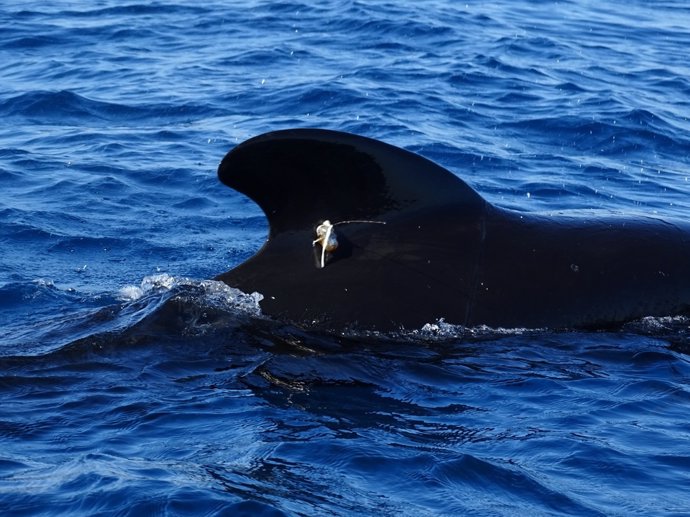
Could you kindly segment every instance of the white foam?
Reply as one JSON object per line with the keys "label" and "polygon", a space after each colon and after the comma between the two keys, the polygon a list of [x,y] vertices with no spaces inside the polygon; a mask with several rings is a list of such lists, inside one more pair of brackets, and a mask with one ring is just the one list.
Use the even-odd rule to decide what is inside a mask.
{"label": "white foam", "polygon": [[424,337],[459,337],[465,334],[467,328],[461,325],[456,325],[445,322],[443,318],[434,323],[426,323],[417,333]]}
{"label": "white foam", "polygon": [[120,288],[117,294],[117,298],[122,301],[129,302],[135,301],[142,297],[144,293],[143,289],[137,286],[127,286]]}
{"label": "white foam", "polygon": [[122,287],[118,292],[117,297],[122,301],[131,302],[139,299],[146,294],[152,291],[161,289],[168,290],[175,286],[178,282],[173,276],[164,273],[144,277],[139,286],[130,285]]}
{"label": "white foam", "polygon": [[193,284],[200,286],[204,289],[205,300],[216,306],[224,306],[230,308],[235,308],[256,315],[262,314],[259,303],[265,297],[258,292],[246,293],[240,290],[229,286],[221,281],[206,280]]}
{"label": "white foam", "polygon": [[433,323],[427,323],[419,329],[410,332],[411,335],[425,339],[457,339],[465,337],[476,339],[481,338],[491,338],[505,336],[513,336],[522,335],[532,332],[542,332],[548,330],[544,328],[536,328],[532,329],[517,327],[513,328],[495,327],[491,327],[484,325],[480,325],[472,327],[468,327],[458,324],[447,323],[442,318]]}
{"label": "white foam", "polygon": [[141,287],[145,292],[153,290],[164,289],[170,289],[175,286],[179,282],[174,277],[165,273],[147,276],[142,280]]}
{"label": "white foam", "polygon": [[[148,294],[163,291],[167,291],[177,288],[198,288],[194,295],[199,297],[199,301],[216,307],[237,309],[257,315],[261,313],[259,303],[264,298],[259,292],[247,293],[219,281],[209,280],[195,280],[184,277],[175,277],[166,273],[162,273],[144,277],[139,286],[131,285],[122,287],[117,294],[118,299],[124,302],[133,302]],[[202,293],[197,292],[200,287]]]}

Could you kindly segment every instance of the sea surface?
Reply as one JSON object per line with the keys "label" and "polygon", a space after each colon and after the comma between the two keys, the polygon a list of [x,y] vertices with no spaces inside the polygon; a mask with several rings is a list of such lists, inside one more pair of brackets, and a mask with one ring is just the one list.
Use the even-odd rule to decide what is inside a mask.
{"label": "sea surface", "polygon": [[690,515],[690,320],[683,317],[645,318],[608,332],[462,328],[439,322],[386,335],[317,333],[272,321],[261,314],[256,297],[209,280],[253,255],[266,239],[267,222],[254,203],[218,183],[215,169],[226,152],[245,139],[276,128],[319,127],[354,132],[415,151],[456,173],[492,203],[524,212],[687,218],[690,214],[690,7],[686,1],[594,0],[532,1],[280,1],[2,0],[0,10],[0,515],[436,516]]}

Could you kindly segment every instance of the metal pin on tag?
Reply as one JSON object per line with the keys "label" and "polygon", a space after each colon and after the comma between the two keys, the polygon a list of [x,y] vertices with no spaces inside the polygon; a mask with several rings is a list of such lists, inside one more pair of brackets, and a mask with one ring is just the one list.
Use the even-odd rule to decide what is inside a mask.
{"label": "metal pin on tag", "polygon": [[331,224],[329,220],[324,220],[316,229],[317,238],[313,242],[313,247],[320,243],[321,249],[320,268],[324,268],[326,263],[326,254],[334,251],[338,246],[337,237],[334,229],[334,225]]}
{"label": "metal pin on tag", "polygon": [[360,223],[381,224],[387,224],[382,221],[356,220],[341,221],[333,224],[327,218],[315,228],[316,238],[312,243],[312,246],[320,245],[321,249],[320,259],[318,267],[320,268],[324,268],[331,253],[337,249],[338,245],[337,235],[334,228],[336,225]]}

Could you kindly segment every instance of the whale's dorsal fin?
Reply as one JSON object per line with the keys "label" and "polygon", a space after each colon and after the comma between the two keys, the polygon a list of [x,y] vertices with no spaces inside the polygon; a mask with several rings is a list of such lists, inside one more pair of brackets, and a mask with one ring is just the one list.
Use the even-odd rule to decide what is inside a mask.
{"label": "whale's dorsal fin", "polygon": [[351,134],[321,129],[293,129],[267,133],[246,141],[229,152],[222,161],[218,170],[219,179],[226,185],[248,196],[260,206],[268,218],[271,235],[312,225],[320,218],[336,220],[377,218],[462,201],[468,211],[475,210],[483,204],[482,198],[455,175],[423,157],[379,141]]}
{"label": "whale's dorsal fin", "polygon": [[258,291],[265,296],[261,307],[266,313],[301,322],[321,321],[328,325],[356,324],[380,329],[421,324],[452,315],[438,312],[434,300],[452,293],[458,300],[458,314],[453,314],[455,321],[462,323],[470,291],[482,229],[481,222],[486,203],[477,193],[451,172],[418,155],[379,141],[350,134],[320,129],[295,129],[268,133],[251,139],[232,149],[221,162],[218,171],[219,179],[226,185],[246,195],[259,205],[269,220],[269,237],[263,248],[248,261],[217,278],[244,291]]}

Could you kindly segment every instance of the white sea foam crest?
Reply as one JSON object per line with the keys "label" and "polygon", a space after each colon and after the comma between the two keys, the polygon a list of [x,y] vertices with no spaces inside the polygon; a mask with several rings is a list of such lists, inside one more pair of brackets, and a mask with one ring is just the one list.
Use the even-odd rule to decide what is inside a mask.
{"label": "white sea foam crest", "polygon": [[468,327],[458,324],[452,324],[447,322],[442,318],[433,323],[427,323],[419,329],[410,332],[411,335],[427,339],[440,339],[477,338],[489,338],[494,337],[522,335],[526,333],[547,330],[541,329],[490,327],[485,325],[481,325],[473,327]]}
{"label": "white sea foam crest", "polygon": [[462,336],[467,329],[461,325],[456,325],[445,322],[443,318],[434,323],[427,323],[419,330],[414,332],[424,337],[444,337],[449,338]]}
{"label": "white sea foam crest", "polygon": [[206,302],[210,302],[214,306],[235,308],[256,315],[261,315],[261,310],[259,303],[265,297],[258,292],[246,293],[236,288],[231,287],[221,281],[209,280],[208,280],[193,283],[204,289],[204,298]]}
{"label": "white sea foam crest", "polygon": [[136,301],[149,292],[163,289],[168,290],[175,286],[177,281],[174,277],[168,274],[163,273],[144,277],[139,286],[129,285],[122,288],[118,291],[118,298],[123,301],[129,302]]}
{"label": "white sea foam crest", "polygon": [[202,288],[201,297],[205,303],[224,308],[237,308],[253,314],[261,314],[259,303],[264,297],[258,291],[249,294],[229,286],[223,282],[211,280],[195,280],[184,277],[175,277],[166,273],[145,276],[139,286],[129,285],[122,288],[118,291],[118,298],[125,302],[133,302],[150,293],[165,291],[180,287]]}

